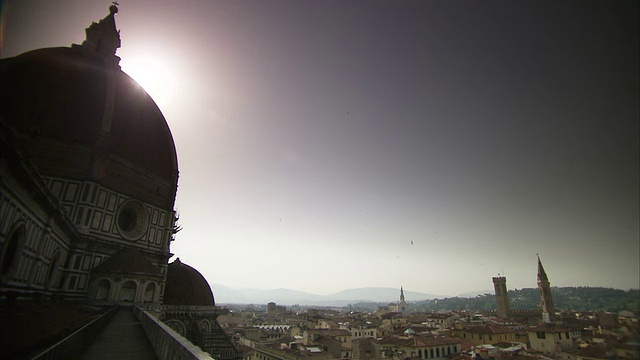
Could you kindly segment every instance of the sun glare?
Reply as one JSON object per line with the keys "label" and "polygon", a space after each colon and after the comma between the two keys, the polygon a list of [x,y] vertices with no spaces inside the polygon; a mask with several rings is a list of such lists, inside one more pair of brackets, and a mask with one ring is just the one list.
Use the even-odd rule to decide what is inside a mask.
{"label": "sun glare", "polygon": [[121,61],[122,70],[134,79],[154,100],[161,108],[167,106],[171,100],[175,87],[175,82],[169,67],[167,64],[153,57],[131,57],[133,58]]}

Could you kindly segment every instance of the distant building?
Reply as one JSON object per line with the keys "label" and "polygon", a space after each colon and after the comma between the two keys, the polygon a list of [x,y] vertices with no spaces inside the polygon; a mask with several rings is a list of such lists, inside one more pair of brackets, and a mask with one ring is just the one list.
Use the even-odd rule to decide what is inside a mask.
{"label": "distant building", "polygon": [[529,344],[531,349],[541,351],[545,353],[552,354],[560,352],[564,352],[575,349],[575,340],[581,336],[580,331],[575,331],[567,327],[561,325],[549,323],[544,323],[542,325],[528,329],[528,334]]}
{"label": "distant building", "polygon": [[374,344],[375,340],[371,338],[360,338],[353,340],[352,345],[353,349],[352,356],[354,360],[371,360],[376,359],[376,349]]}
{"label": "distant building", "polygon": [[443,330],[452,327],[458,318],[457,314],[453,313],[431,313],[424,316],[424,320],[422,323],[425,325]]}
{"label": "distant building", "polygon": [[303,332],[304,345],[308,345],[317,344],[321,339],[325,338],[329,338],[337,340],[341,345],[343,347],[347,349],[351,349],[351,338],[352,336],[350,331],[343,329],[316,329],[312,330],[307,330]]}
{"label": "distant building", "polygon": [[269,302],[267,305],[267,314],[274,314],[278,313],[282,314],[286,312],[286,307],[277,305],[275,302]]}
{"label": "distant building", "polygon": [[382,315],[380,315],[381,323],[379,327],[379,335],[384,336],[409,324],[407,317],[402,316],[402,314],[397,312],[389,312]]}
{"label": "distant building", "polygon": [[463,327],[457,327],[452,330],[452,335],[464,341],[476,346],[486,344],[491,344],[501,342],[516,342],[520,341],[517,331],[508,327],[499,325],[481,325],[483,326]]}
{"label": "distant building", "polygon": [[316,329],[322,329],[327,330],[332,329],[336,329],[340,328],[340,325],[335,321],[327,319],[322,319],[322,318],[317,320],[317,322],[315,326]]}
{"label": "distant building", "polygon": [[424,335],[405,335],[401,336],[390,336],[373,342],[376,353],[375,359],[404,359],[409,358],[432,359],[439,359],[443,360],[451,358],[455,354],[461,351],[463,342],[458,339],[446,336]]}
{"label": "distant building", "polygon": [[275,313],[276,309],[276,303],[274,302],[269,302],[267,305],[267,313]]}
{"label": "distant building", "polygon": [[508,294],[506,283],[506,277],[502,276],[492,278],[494,286],[496,299],[498,308],[497,311],[498,317],[505,319],[510,317],[510,310]]}
{"label": "distant building", "polygon": [[328,352],[316,347],[303,347],[299,349],[293,349],[281,344],[257,344],[252,350],[253,353],[251,357],[252,360],[327,360],[336,359]]}
{"label": "distant building", "polygon": [[364,338],[378,338],[378,331],[376,327],[358,326],[350,326],[344,328],[349,331],[350,331],[352,340]]}
{"label": "distant building", "polygon": [[401,288],[400,297],[400,301],[398,302],[391,303],[385,308],[387,309],[380,309],[383,311],[378,311],[379,314],[383,314],[387,312],[391,312],[398,313],[402,314],[404,316],[408,315],[409,310],[409,306],[405,299],[403,288],[402,286]]}

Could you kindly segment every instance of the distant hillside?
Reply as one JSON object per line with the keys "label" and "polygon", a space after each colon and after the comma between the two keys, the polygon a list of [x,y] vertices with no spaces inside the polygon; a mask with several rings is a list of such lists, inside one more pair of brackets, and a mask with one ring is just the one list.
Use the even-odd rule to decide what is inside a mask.
{"label": "distant hillside", "polygon": [[[640,307],[640,293],[638,289],[627,291],[609,288],[591,287],[564,287],[560,288],[554,287],[552,291],[554,303],[557,309],[564,310],[587,311],[618,311],[625,310],[638,311]],[[427,300],[412,304],[413,309],[421,311],[464,310],[478,311],[495,310],[497,306],[495,295],[491,294],[485,294],[470,298],[459,297]],[[527,288],[508,291],[511,310],[530,310],[537,309],[540,298],[539,290],[535,288]]]}
{"label": "distant hillside", "polygon": [[248,289],[235,289],[224,286],[225,285],[213,284],[213,290],[216,303],[254,304],[266,304],[270,302],[275,302],[282,305],[292,305],[294,304],[307,305],[320,303],[326,301],[326,297],[305,292],[286,289],[272,289],[268,290]]}
{"label": "distant hillside", "polygon": [[[394,302],[399,301],[400,295],[400,290],[396,288],[380,287],[365,287],[367,288],[348,289],[327,296],[335,300],[347,300],[351,302],[358,301],[389,302]],[[437,295],[428,294],[410,291],[404,291],[406,301],[417,301],[436,298]]]}
{"label": "distant hillside", "polygon": [[[235,289],[224,286],[225,285],[213,284],[213,290],[216,303],[253,304],[266,304],[272,301],[281,305],[295,305],[342,306],[357,302],[365,302],[386,303],[399,301],[400,294],[400,290],[395,288],[373,287],[344,290],[336,293],[324,296],[298,291],[286,289],[259,290],[255,289]],[[409,302],[435,298],[437,296],[417,292],[405,291],[405,298]]]}
{"label": "distant hillside", "polygon": [[[376,310],[378,306],[388,304],[399,300],[399,289],[391,288],[371,287],[345,290],[326,296],[286,289],[259,290],[255,289],[235,289],[214,283],[213,288],[216,304],[257,304],[264,305],[272,301],[280,305],[306,305],[343,307],[352,304],[354,309]],[[608,288],[586,287],[553,287],[552,291],[555,305],[558,309],[581,311],[616,311],[627,310],[636,311],[640,310],[640,294],[638,290],[631,290],[627,291]],[[445,298],[417,292],[405,291],[405,297],[412,310],[419,311],[438,311],[461,310],[482,311],[493,310],[497,308],[495,296],[489,291],[463,294],[457,297]],[[540,297],[537,287],[509,291],[510,308],[514,310],[537,310]]]}
{"label": "distant hillside", "polygon": [[457,297],[465,298],[469,298],[476,297],[479,295],[492,294],[494,294],[494,290],[485,290],[481,291],[476,291],[468,292],[457,295]]}

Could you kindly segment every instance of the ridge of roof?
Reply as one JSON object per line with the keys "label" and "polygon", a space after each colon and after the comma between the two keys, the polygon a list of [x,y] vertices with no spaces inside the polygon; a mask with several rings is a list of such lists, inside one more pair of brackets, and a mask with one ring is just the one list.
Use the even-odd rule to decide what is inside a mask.
{"label": "ridge of roof", "polygon": [[92,271],[97,272],[131,273],[138,273],[154,275],[161,275],[160,271],[153,265],[141,251],[130,248],[124,248],[93,269]]}

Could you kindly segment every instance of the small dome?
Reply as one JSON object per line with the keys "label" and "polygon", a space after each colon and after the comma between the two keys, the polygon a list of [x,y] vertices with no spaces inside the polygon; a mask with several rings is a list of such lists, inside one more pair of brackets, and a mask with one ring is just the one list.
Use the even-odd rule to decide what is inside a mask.
{"label": "small dome", "polygon": [[214,297],[211,289],[205,278],[195,269],[183,263],[178,259],[168,265],[163,304],[168,305],[190,305],[211,306],[215,305]]}

